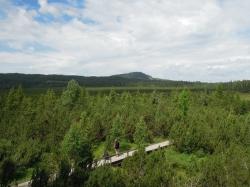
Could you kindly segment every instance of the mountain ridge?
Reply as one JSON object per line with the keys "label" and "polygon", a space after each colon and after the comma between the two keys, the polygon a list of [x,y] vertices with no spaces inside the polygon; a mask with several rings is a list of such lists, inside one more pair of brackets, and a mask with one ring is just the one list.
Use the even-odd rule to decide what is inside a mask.
{"label": "mountain ridge", "polygon": [[158,79],[144,73],[140,72],[131,72],[129,73],[112,75],[110,76],[91,76],[65,75],[61,75],[51,74],[47,75],[41,74],[33,74],[11,73],[0,73],[0,89],[7,89],[21,85],[24,88],[46,88],[63,87],[67,86],[68,81],[75,79],[81,86],[92,87],[111,87],[140,86],[167,86],[171,87],[180,86],[191,85],[194,83],[187,81],[179,81]]}
{"label": "mountain ridge", "polygon": [[218,85],[222,85],[224,89],[232,90],[236,90],[246,92],[250,92],[250,80],[235,81],[225,82],[211,83],[201,82],[181,81],[162,79],[154,78],[151,76],[141,72],[129,72],[131,73],[120,74],[108,76],[90,76],[64,75],[60,75],[52,74],[48,75],[40,74],[33,74],[11,73],[0,73],[0,90],[4,90],[9,89],[13,87],[21,86],[24,88],[44,88],[49,89],[58,88],[62,88],[66,87],[69,81],[73,79],[77,81],[81,86],[88,87],[148,87],[155,88],[159,87],[172,88],[187,88],[210,89],[215,89]]}
{"label": "mountain ridge", "polygon": [[142,72],[130,72],[128,73],[119,74],[109,76],[111,77],[119,77],[131,79],[131,78],[134,79],[148,80],[152,80],[155,79],[151,76]]}

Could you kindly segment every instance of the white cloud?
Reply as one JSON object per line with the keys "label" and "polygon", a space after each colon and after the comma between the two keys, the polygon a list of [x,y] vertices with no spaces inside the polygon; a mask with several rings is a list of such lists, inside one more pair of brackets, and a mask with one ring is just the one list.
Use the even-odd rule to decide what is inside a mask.
{"label": "white cloud", "polygon": [[[6,8],[8,17],[0,21],[0,41],[19,51],[16,52],[0,52],[0,72],[50,73],[92,75],[105,75],[133,71],[143,71],[156,77],[172,79],[212,81],[221,81],[241,79],[250,79],[249,71],[250,67],[250,45],[249,41],[250,23],[249,16],[250,1],[246,0],[209,0],[205,1],[195,0],[147,0],[86,0],[85,8],[78,8],[64,4],[54,3],[49,3],[45,0],[39,0],[40,10],[28,10],[23,7],[16,7],[7,3],[0,2]],[[56,20],[49,23],[41,23],[34,19],[41,14],[51,14]],[[51,50],[40,51],[31,46],[32,43],[38,43],[43,46],[48,46]],[[73,20],[67,21],[60,20],[63,15],[73,16]]]}
{"label": "white cloud", "polygon": [[55,7],[49,4],[48,4],[47,0],[39,0],[40,9],[38,10],[42,13],[49,13],[53,15],[60,15],[60,13],[58,9],[58,8]]}

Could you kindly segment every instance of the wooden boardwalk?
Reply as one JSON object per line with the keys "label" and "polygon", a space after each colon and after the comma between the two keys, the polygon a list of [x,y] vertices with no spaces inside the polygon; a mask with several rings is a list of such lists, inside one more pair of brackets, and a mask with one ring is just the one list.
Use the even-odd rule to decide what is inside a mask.
{"label": "wooden boardwalk", "polygon": [[[133,155],[137,150],[132,150],[130,151],[129,151],[121,153],[118,155],[111,156],[104,159],[98,160],[98,161],[93,163],[92,167],[94,168],[102,166],[106,164],[115,164],[119,163],[125,159],[126,158]],[[162,142],[150,145],[145,148],[145,152],[151,152],[156,150],[159,149],[167,147],[172,144],[171,143],[171,142],[167,140],[167,141]]]}

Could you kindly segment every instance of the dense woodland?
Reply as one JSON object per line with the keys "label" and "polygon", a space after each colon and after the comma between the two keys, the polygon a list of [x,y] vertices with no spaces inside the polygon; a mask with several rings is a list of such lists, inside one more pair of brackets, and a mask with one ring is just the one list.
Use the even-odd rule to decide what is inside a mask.
{"label": "dense woodland", "polygon": [[[101,94],[91,95],[75,81],[71,80],[61,94],[55,94],[53,90],[48,90],[46,94],[26,95],[21,87],[11,89],[0,96],[0,178],[1,186],[5,186],[33,178],[32,186],[104,186],[108,187],[117,186],[169,186],[240,187],[250,187],[250,103],[241,99],[236,93],[225,91],[220,86],[214,92],[193,92],[188,90],[174,91],[167,93],[151,92],[153,93],[127,92],[118,93],[112,90],[107,94]],[[122,151],[136,148],[140,151],[134,156],[124,160],[120,167],[105,166],[93,170],[90,166],[93,160],[100,158],[104,152],[114,154],[113,143],[115,138],[120,139]],[[148,144],[169,138],[175,144],[168,148],[148,154],[144,153],[143,148]]]}

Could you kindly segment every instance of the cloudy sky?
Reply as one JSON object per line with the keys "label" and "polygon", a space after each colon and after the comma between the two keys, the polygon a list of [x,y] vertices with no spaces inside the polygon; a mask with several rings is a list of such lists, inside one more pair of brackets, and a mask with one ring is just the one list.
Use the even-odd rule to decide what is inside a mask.
{"label": "cloudy sky", "polygon": [[136,71],[142,71],[155,77],[178,80],[223,81],[250,79],[250,0],[0,0],[0,73],[11,72],[53,74],[98,75],[108,75]]}

